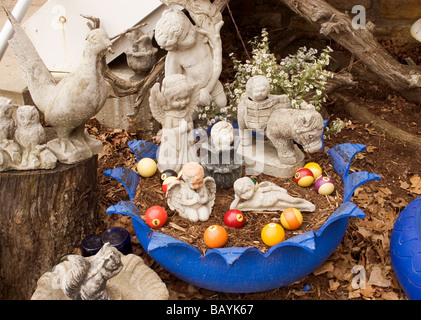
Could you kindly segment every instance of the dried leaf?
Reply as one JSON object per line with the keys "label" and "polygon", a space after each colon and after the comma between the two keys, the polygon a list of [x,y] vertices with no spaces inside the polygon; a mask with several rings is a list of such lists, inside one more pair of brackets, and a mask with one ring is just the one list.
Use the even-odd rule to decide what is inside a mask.
{"label": "dried leaf", "polygon": [[367,284],[364,289],[360,289],[361,294],[365,297],[367,298],[371,298],[373,297],[376,290],[371,286],[372,285]]}
{"label": "dried leaf", "polygon": [[421,177],[417,174],[416,174],[410,178],[411,185],[410,190],[410,192],[421,195]]}
{"label": "dried leaf", "polygon": [[368,153],[373,153],[377,148],[378,147],[372,146],[368,146],[367,145],[366,150]]}
{"label": "dried leaf", "polygon": [[330,291],[336,291],[340,285],[341,284],[337,281],[333,280],[329,280],[329,287]]}
{"label": "dried leaf", "polygon": [[409,190],[410,186],[407,182],[401,181],[400,182],[400,186],[402,189]]}
{"label": "dried leaf", "polygon": [[381,268],[379,267],[373,267],[372,271],[371,272],[369,280],[367,283],[368,284],[369,284],[381,287],[388,287],[391,285],[391,281],[384,276]]}

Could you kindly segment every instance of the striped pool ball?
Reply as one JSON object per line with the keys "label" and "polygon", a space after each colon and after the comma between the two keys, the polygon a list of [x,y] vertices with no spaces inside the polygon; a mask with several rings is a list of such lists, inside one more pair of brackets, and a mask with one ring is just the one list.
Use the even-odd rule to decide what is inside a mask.
{"label": "striped pool ball", "polygon": [[307,187],[311,185],[314,181],[314,177],[313,173],[310,169],[306,168],[302,168],[297,170],[294,176],[294,179],[297,184],[302,187]]}
{"label": "striped pool ball", "polygon": [[322,170],[320,166],[317,163],[313,162],[309,162],[303,167],[306,168],[307,168],[311,170],[314,176],[314,178],[315,180],[322,175]]}
{"label": "striped pool ball", "polygon": [[299,228],[302,225],[303,221],[303,217],[301,213],[298,209],[294,208],[287,208],[282,212],[280,220],[282,225],[285,229],[291,230],[295,230]]}
{"label": "striped pool ball", "polygon": [[315,190],[321,195],[330,195],[335,190],[335,186],[333,181],[331,178],[327,177],[321,177],[315,181]]}

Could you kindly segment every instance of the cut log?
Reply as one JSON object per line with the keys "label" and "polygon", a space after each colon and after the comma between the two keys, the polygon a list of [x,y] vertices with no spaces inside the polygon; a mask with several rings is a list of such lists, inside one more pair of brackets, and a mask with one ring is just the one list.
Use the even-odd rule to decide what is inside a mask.
{"label": "cut log", "polygon": [[1,201],[0,212],[0,299],[19,300],[29,299],[35,290],[38,279],[45,272],[50,271],[60,257],[73,252],[75,247],[79,247],[83,238],[95,232],[99,222],[97,169],[98,163],[96,156],[77,164],[71,165],[58,164],[56,168],[52,170],[22,171],[12,171],[0,173],[0,197]]}
{"label": "cut log", "polygon": [[389,54],[378,42],[370,30],[374,25],[369,22],[366,28],[354,28],[350,17],[339,11],[323,0],[282,0],[290,9],[307,20],[319,29],[322,34],[332,39],[352,53],[367,66],[368,69],[379,76],[383,81],[393,89],[399,92],[410,101],[417,103],[421,103],[421,73],[419,67],[404,65],[400,63]]}
{"label": "cut log", "polygon": [[372,123],[376,129],[384,133],[388,136],[395,139],[399,140],[410,145],[418,150],[421,150],[421,138],[415,135],[409,133],[401,129],[382,119],[378,116],[372,113],[366,108],[356,103],[346,96],[339,93],[334,93],[332,97],[340,100],[344,105],[346,111],[356,120],[366,123]]}

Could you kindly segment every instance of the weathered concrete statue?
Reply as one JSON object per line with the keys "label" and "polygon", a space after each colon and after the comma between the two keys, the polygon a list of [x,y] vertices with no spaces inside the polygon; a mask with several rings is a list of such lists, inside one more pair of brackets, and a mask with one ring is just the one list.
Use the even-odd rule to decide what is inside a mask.
{"label": "weathered concrete statue", "polygon": [[313,212],[315,208],[314,204],[304,199],[293,197],[288,194],[286,190],[271,182],[267,181],[262,182],[257,185],[248,177],[239,178],[234,184],[235,198],[231,204],[230,209],[237,209],[243,211],[281,211],[291,207],[297,208],[298,210],[306,212]]}
{"label": "weathered concrete statue", "polygon": [[215,202],[216,186],[214,179],[211,177],[205,177],[204,168],[199,163],[191,162],[184,165],[182,169],[182,177],[184,181],[175,181],[171,183],[167,190],[166,196],[167,198],[167,202],[171,210],[175,210],[183,217],[193,222],[204,221],[208,220],[213,208]]}
{"label": "weathered concrete statue", "polygon": [[56,81],[43,62],[35,48],[21,26],[7,9],[3,7],[7,13],[15,32],[13,37],[9,42],[24,73],[31,96],[35,104],[44,115],[45,121],[55,129],[58,138],[48,142],[49,148],[56,156],[60,162],[68,164],[76,163],[89,158],[102,151],[102,142],[84,133],[86,122],[100,111],[108,98],[108,88],[104,79],[105,65],[105,56],[107,52],[112,52],[110,38],[102,29],[92,29],[87,36],[83,56],[78,67],[73,71],[65,76],[60,82]]}
{"label": "weathered concrete statue", "polygon": [[[305,151],[311,153],[321,150],[322,146],[322,137],[324,126],[323,118],[311,104],[303,103],[300,109],[293,109],[287,95],[270,95],[270,82],[263,76],[254,76],[247,82],[246,91],[247,95],[240,101],[238,108],[238,116],[239,130],[243,146],[240,150],[245,159],[245,163],[253,164],[258,172],[282,178],[288,178],[293,176],[296,170],[304,165],[304,154],[295,143],[302,146]],[[252,144],[252,130],[261,136],[266,136],[269,140],[257,139]]]}
{"label": "weathered concrete statue", "polygon": [[54,169],[58,160],[51,151],[47,149],[45,131],[40,122],[38,110],[33,106],[20,106],[16,111],[16,120],[12,119],[15,107],[9,99],[0,97],[0,171],[17,170]]}
{"label": "weathered concrete statue", "polygon": [[144,263],[142,258],[132,254],[124,255],[108,243],[105,243],[101,249],[96,255],[87,258],[77,255],[69,255],[62,262],[55,266],[51,272],[46,273],[38,280],[37,287],[31,299],[34,300],[167,300],[169,296],[167,288],[157,274]]}
{"label": "weathered concrete statue", "polygon": [[227,100],[223,86],[219,80],[222,69],[222,46],[220,36],[220,30],[223,24],[222,15],[213,6],[208,0],[195,1],[169,0],[160,0],[167,5],[179,5],[185,7],[196,24],[194,26],[185,14],[181,10],[170,9],[166,10],[156,25],[155,34],[155,38],[159,46],[163,49],[168,51],[165,64],[165,77],[174,74],[184,74],[192,84],[197,84],[200,91],[199,107],[209,105],[213,102],[220,107],[226,106]]}
{"label": "weathered concrete statue", "polygon": [[182,165],[188,162],[198,162],[196,150],[194,146],[193,121],[192,115],[196,111],[196,107],[199,97],[199,93],[196,85],[191,85],[185,76],[180,74],[175,74],[165,77],[162,83],[162,88],[157,82],[150,91],[150,106],[153,117],[162,125],[162,132],[161,143],[158,155],[158,168],[161,172],[168,169],[179,171]]}
{"label": "weathered concrete statue", "polygon": [[153,67],[156,61],[156,54],[158,49],[153,46],[152,41],[153,33],[147,34],[143,34],[140,28],[136,28],[124,35],[130,40],[132,46],[127,50],[125,52],[127,59],[127,64],[136,74],[141,76],[147,74]]}
{"label": "weathered concrete statue", "polygon": [[236,180],[242,176],[242,161],[241,156],[236,152],[240,144],[240,138],[234,129],[232,124],[226,121],[219,121],[212,127],[210,139],[201,145],[200,153],[201,163],[205,170],[206,175],[211,177],[215,180],[217,188],[231,188]]}

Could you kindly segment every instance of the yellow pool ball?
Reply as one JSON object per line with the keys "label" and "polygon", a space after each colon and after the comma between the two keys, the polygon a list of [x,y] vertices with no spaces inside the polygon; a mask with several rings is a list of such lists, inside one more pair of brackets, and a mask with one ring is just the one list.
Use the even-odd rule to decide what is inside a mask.
{"label": "yellow pool ball", "polygon": [[273,246],[282,242],[285,238],[285,232],[282,226],[276,223],[269,223],[262,229],[261,234],[262,241],[268,246]]}
{"label": "yellow pool ball", "polygon": [[157,169],[157,165],[156,161],[150,158],[144,158],[140,160],[137,165],[137,170],[138,172],[141,176],[146,178],[151,177],[156,173]]}
{"label": "yellow pool ball", "polygon": [[322,175],[322,169],[317,163],[313,162],[309,162],[303,167],[306,168],[307,168],[311,170],[314,176],[314,180],[315,180]]}

